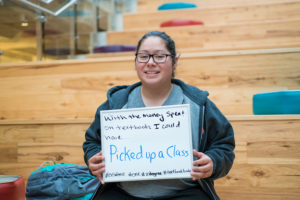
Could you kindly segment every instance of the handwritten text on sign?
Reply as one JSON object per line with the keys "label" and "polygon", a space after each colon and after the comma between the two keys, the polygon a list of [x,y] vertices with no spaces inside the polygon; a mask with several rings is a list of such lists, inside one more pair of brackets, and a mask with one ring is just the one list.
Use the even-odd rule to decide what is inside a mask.
{"label": "handwritten text on sign", "polygon": [[106,171],[103,178],[105,182],[140,180],[159,179],[182,178],[192,177],[190,175],[192,164],[192,145],[190,121],[190,111],[189,105],[177,105],[173,106],[168,106],[144,108],[129,109],[101,111],[101,129],[102,151],[106,159],[105,164]]}

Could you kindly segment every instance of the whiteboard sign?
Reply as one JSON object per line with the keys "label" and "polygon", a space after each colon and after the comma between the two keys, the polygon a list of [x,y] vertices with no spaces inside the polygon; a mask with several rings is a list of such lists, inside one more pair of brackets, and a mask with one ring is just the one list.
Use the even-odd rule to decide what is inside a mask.
{"label": "whiteboard sign", "polygon": [[112,182],[159,179],[189,178],[192,167],[193,156],[192,153],[192,144],[190,118],[190,108],[188,104],[183,105],[167,106],[145,108],[127,109],[103,111],[100,112],[101,118],[101,129],[102,151],[105,158],[105,167],[106,171],[103,175],[104,182]]}

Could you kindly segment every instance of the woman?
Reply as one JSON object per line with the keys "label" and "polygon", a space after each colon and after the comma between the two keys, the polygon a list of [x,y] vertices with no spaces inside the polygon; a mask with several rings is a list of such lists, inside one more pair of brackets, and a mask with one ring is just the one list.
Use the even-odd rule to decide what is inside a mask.
{"label": "woman", "polygon": [[[233,130],[229,122],[213,103],[207,98],[208,93],[174,78],[175,70],[177,65],[178,59],[176,55],[175,43],[168,35],[162,32],[154,31],[146,34],[141,38],[137,46],[135,62],[136,71],[140,82],[134,84],[129,86],[118,86],[111,88],[108,92],[108,100],[101,105],[98,109],[95,116],[95,120],[86,132],[86,140],[83,145],[85,161],[93,175],[97,176],[100,181],[104,185],[98,195],[101,200],[110,199],[176,199],[180,200],[187,199],[219,199],[214,188],[214,180],[224,176],[228,173],[231,168],[235,156],[233,151],[235,146]],[[190,179],[183,179],[140,181],[113,183],[115,184],[104,184],[102,179],[102,175],[105,170],[105,159],[101,152],[100,129],[100,110],[120,109],[156,106],[174,105],[176,104],[190,104],[191,116],[194,161]]]}

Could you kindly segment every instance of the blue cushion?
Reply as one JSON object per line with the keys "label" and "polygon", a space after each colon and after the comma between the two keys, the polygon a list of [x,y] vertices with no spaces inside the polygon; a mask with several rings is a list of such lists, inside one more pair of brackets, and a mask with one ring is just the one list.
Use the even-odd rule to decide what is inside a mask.
{"label": "blue cushion", "polygon": [[290,90],[286,91],[278,91],[272,92],[260,93],[253,95],[253,113],[257,115],[268,114],[300,114],[300,90]]}
{"label": "blue cushion", "polygon": [[[43,163],[38,169],[31,173],[28,179],[26,187],[26,200],[49,199],[57,200],[64,199],[87,200],[92,196],[94,191],[98,188],[99,180],[94,176],[92,176],[87,166],[83,165],[71,164],[57,164],[53,161],[48,161]],[[54,163],[51,165],[43,166],[47,163]]]}
{"label": "blue cushion", "polygon": [[192,3],[178,2],[174,2],[172,3],[165,3],[159,6],[158,9],[159,10],[163,10],[178,9],[194,8],[195,8],[198,6]]}

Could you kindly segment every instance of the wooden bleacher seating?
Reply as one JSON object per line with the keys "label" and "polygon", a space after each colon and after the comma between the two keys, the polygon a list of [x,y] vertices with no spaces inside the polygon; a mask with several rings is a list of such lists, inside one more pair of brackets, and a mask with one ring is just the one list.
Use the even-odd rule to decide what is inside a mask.
{"label": "wooden bleacher seating", "polygon": [[247,23],[260,22],[273,20],[300,19],[300,1],[283,1],[278,3],[268,4],[263,4],[263,3],[251,5],[244,4],[242,5],[228,7],[232,4],[229,4],[225,7],[220,7],[204,8],[202,7],[194,9],[184,9],[164,11],[157,11],[157,10],[140,13],[141,12],[124,14],[124,30],[127,31],[136,29],[140,29],[145,27],[155,29],[159,28],[162,22],[175,19],[183,19],[198,20],[202,21],[206,25],[222,25],[226,24],[243,23]]}
{"label": "wooden bleacher seating", "polygon": [[[245,115],[243,116],[227,116],[232,124],[235,131],[236,147],[235,151],[236,157],[234,165],[229,174],[225,177],[216,181],[216,188],[222,200],[238,200],[242,199],[246,200],[261,199],[285,199],[294,200],[299,199],[299,180],[297,174],[299,171],[299,165],[300,135],[298,134],[300,127],[300,115],[283,115],[259,116]],[[0,174],[14,174],[21,175],[27,180],[31,172],[37,169],[43,161],[53,160],[58,163],[62,163],[84,164],[83,157],[83,153],[81,145],[84,140],[84,134],[92,119],[82,119],[64,120],[58,119],[56,120],[4,120],[0,121],[0,138],[1,136],[0,154],[1,158],[0,169]]]}
{"label": "wooden bleacher seating", "polygon": [[[300,39],[299,35],[300,29],[300,20],[296,19],[286,20],[267,21],[261,22],[245,23],[225,25],[197,26],[189,26],[161,28],[157,28],[156,30],[163,31],[169,34],[176,42],[177,47],[180,51],[184,51],[186,49],[194,49],[197,51],[213,51],[226,50],[249,49],[281,48],[294,47],[300,47]],[[147,32],[154,29],[141,28],[127,31],[117,32],[107,32],[107,43],[111,45],[125,43],[129,45],[137,44],[139,38]]]}
{"label": "wooden bleacher seating", "polygon": [[[107,57],[84,60],[52,61],[35,63],[17,64],[8,64],[0,66],[0,86],[1,90],[0,97],[0,119],[5,120],[32,119],[52,119],[63,118],[72,119],[93,117],[97,106],[106,99],[106,91],[114,85],[130,84],[136,82],[137,78],[134,66],[134,55],[121,57]],[[210,93],[210,97],[220,108],[226,114],[252,114],[252,98],[253,94],[272,90],[299,89],[300,59],[300,49],[295,47],[290,49],[233,51],[219,52],[204,52],[182,53],[177,68],[177,77]]]}
{"label": "wooden bleacher seating", "polygon": [[[199,0],[184,1],[198,4],[198,8],[189,10],[190,16],[205,17],[206,26],[191,26],[167,28],[159,28],[159,16],[167,20],[167,16],[173,17],[185,15],[186,11],[161,11],[162,13],[155,15],[160,4],[174,1],[168,0],[138,0],[138,13],[125,16],[125,32],[108,32],[107,43],[112,45],[123,43],[134,45],[141,36],[155,27],[159,30],[165,31],[175,39],[180,56],[176,77],[210,92],[210,97],[228,118],[234,127],[236,142],[236,158],[233,168],[227,176],[216,181],[216,188],[222,200],[282,199],[295,200],[300,198],[298,173],[300,169],[299,163],[300,137],[298,133],[300,129],[300,115],[284,115],[252,116],[252,97],[254,93],[276,90],[299,89],[300,42],[299,0],[267,0],[263,2],[259,0]],[[67,163],[84,164],[82,146],[85,132],[92,120],[98,105],[106,99],[106,93],[109,88],[115,85],[131,84],[137,81],[134,65],[134,52],[88,55],[86,60],[67,60],[0,65],[0,154],[0,174],[12,174],[21,175],[27,180],[31,172],[39,167],[42,162],[50,160]],[[147,27],[130,26],[126,23],[140,23],[143,17],[147,23]],[[224,16],[219,19],[214,18],[216,10]],[[237,22],[235,14],[239,17]]]}
{"label": "wooden bleacher seating", "polygon": [[236,143],[236,159],[233,167],[229,174],[224,178],[216,181],[216,189],[220,194],[222,200],[238,200],[242,199],[247,200],[258,200],[274,199],[272,200],[287,199],[294,200],[299,199],[299,179],[294,175],[298,173],[299,169],[299,151],[300,149],[298,132],[300,127],[299,120],[292,120],[293,117],[299,118],[299,115],[275,116],[270,115],[268,116],[236,116],[228,117],[234,127]]}
{"label": "wooden bleacher seating", "polygon": [[267,0],[263,1],[259,0],[200,0],[157,0],[153,1],[145,0],[138,0],[137,11],[139,13],[143,13],[148,12],[157,11],[157,8],[164,3],[173,2],[185,2],[192,3],[196,4],[198,8],[211,8],[222,7],[241,6],[247,5],[266,4],[270,4],[286,2],[294,2],[298,0]]}

